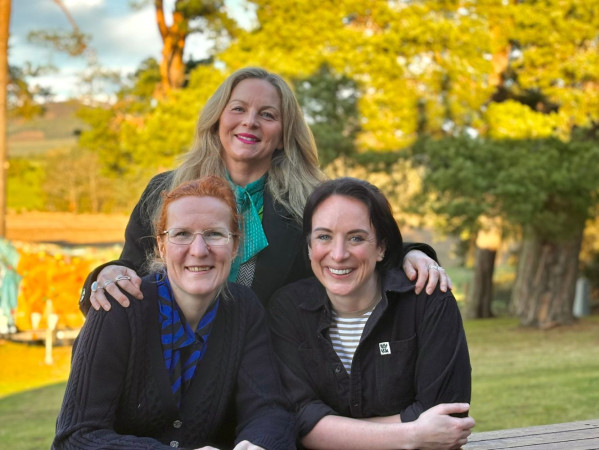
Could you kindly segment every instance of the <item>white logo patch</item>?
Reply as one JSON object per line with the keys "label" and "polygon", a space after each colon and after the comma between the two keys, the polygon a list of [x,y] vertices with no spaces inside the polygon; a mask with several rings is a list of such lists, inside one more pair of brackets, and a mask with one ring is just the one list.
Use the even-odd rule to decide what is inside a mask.
{"label": "white logo patch", "polygon": [[380,354],[383,355],[391,354],[391,352],[389,342],[380,342],[379,345]]}

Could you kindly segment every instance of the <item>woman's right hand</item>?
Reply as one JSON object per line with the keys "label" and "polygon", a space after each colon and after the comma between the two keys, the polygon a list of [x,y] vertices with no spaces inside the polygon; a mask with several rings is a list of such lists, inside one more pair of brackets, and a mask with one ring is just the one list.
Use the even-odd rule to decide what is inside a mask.
{"label": "woman's right hand", "polygon": [[91,306],[98,311],[101,308],[107,311],[111,308],[110,303],[104,294],[107,292],[124,307],[129,307],[129,299],[122,291],[126,292],[138,299],[142,299],[143,295],[140,289],[141,283],[141,279],[135,271],[126,267],[117,265],[108,265],[102,269],[97,278],[95,284],[92,284],[92,291],[90,297]]}
{"label": "woman's right hand", "polygon": [[415,448],[424,449],[458,449],[467,443],[467,439],[476,423],[472,417],[459,418],[450,416],[450,414],[467,413],[469,409],[469,404],[465,403],[452,403],[450,404],[440,404],[433,407],[422,413],[414,423],[414,428]]}

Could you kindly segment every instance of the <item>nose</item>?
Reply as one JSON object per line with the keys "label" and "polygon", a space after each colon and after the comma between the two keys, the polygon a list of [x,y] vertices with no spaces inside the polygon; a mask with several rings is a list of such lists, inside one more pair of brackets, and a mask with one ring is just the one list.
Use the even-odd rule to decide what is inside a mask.
{"label": "nose", "polygon": [[346,258],[348,254],[345,240],[339,238],[333,240],[331,251],[331,258],[337,262],[341,261]]}
{"label": "nose", "polygon": [[189,250],[191,255],[196,256],[204,256],[208,254],[210,250],[208,246],[205,242],[202,235],[198,233],[194,236],[194,240],[189,245]]}
{"label": "nose", "polygon": [[257,126],[257,113],[254,111],[248,110],[244,116],[243,119],[243,125],[247,126],[249,128],[253,128]]}

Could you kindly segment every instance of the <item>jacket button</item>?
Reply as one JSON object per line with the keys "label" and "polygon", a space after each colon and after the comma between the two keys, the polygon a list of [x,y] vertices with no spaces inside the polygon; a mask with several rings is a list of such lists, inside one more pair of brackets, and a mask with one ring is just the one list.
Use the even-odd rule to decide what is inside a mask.
{"label": "jacket button", "polygon": [[341,371],[341,367],[339,364],[337,367],[336,365],[335,372],[335,373],[339,374]]}
{"label": "jacket button", "polygon": [[174,440],[170,442],[170,447],[174,448],[178,448],[179,446],[179,442]]}
{"label": "jacket button", "polygon": [[353,405],[353,406],[357,408],[359,405],[359,403],[358,402],[354,402]]}
{"label": "jacket button", "polygon": [[182,424],[182,421],[178,420],[175,420],[173,423],[173,427],[177,429],[181,428]]}

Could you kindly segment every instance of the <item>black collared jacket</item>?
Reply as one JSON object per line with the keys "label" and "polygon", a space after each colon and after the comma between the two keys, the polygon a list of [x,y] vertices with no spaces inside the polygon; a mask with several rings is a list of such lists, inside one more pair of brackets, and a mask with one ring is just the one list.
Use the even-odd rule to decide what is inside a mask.
{"label": "black collared jacket", "polygon": [[451,292],[443,293],[437,288],[433,294],[415,294],[413,282],[409,281],[401,269],[392,269],[382,276],[383,296],[365,326],[362,337],[353,359],[350,377],[334,350],[328,334],[331,321],[331,307],[325,290],[315,277],[299,281],[278,291],[269,304],[269,325],[273,334],[274,347],[281,366],[284,388],[296,408],[300,439],[308,433],[320,419],[329,414],[360,418],[401,414],[402,422],[414,421],[422,412],[439,403],[469,402],[471,393],[471,370],[466,339],[458,306]]}

